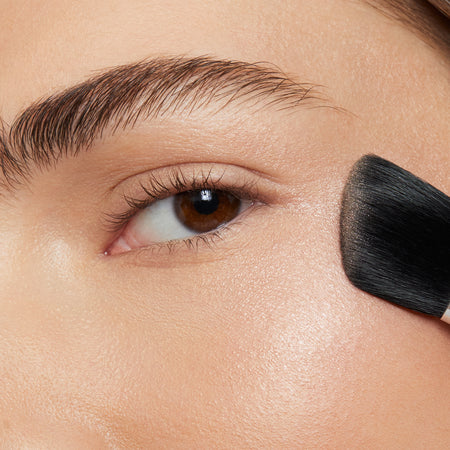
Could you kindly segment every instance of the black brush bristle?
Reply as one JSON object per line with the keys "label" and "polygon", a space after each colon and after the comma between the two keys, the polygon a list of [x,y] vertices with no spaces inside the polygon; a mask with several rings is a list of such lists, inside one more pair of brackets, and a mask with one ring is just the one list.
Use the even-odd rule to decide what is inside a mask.
{"label": "black brush bristle", "polygon": [[352,169],[344,191],[340,222],[340,242],[344,269],[347,276],[356,287],[371,294],[407,308],[438,317],[444,314],[450,301],[450,198],[442,192],[407,171],[388,161],[374,155],[366,155],[359,160]]}

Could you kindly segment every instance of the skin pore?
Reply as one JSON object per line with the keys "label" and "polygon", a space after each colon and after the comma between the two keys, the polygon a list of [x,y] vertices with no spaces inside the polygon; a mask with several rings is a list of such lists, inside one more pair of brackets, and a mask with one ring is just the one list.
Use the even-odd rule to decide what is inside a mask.
{"label": "skin pore", "polygon": [[[281,71],[289,80],[316,86],[319,99],[285,109],[265,98],[219,105],[212,103],[159,116],[144,117],[131,128],[109,126],[88,145],[47,167],[20,156],[18,148],[7,148],[28,172],[10,187],[4,179],[0,202],[0,448],[442,448],[450,433],[448,325],[379,300],[352,287],[343,273],[339,254],[338,221],[342,190],[352,164],[365,153],[375,153],[413,172],[448,194],[450,190],[449,70],[445,59],[410,30],[357,0],[283,1],[222,1],[135,1],[3,0],[0,21],[0,114],[6,131],[29,105],[120,66],[159,59],[200,57],[255,63]],[[151,246],[113,256],[104,253],[123,230],[111,231],[104,218],[127,210],[126,196],[144,196],[141,187],[152,175],[165,184],[170,183],[170,167],[188,176],[207,174],[228,186],[254,187],[255,204],[210,245],[198,240],[195,245]]]}

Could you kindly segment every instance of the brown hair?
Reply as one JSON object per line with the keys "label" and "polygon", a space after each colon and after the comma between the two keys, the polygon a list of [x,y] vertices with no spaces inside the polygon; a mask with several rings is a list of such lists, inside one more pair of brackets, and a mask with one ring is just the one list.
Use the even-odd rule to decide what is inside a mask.
{"label": "brown hair", "polygon": [[394,19],[399,21],[416,32],[423,40],[437,50],[444,54],[447,59],[450,59],[450,0],[366,0],[366,2],[384,14]]}

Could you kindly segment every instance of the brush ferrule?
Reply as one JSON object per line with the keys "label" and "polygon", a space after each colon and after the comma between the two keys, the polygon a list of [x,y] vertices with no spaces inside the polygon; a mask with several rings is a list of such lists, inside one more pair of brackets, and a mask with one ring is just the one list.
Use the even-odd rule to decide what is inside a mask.
{"label": "brush ferrule", "polygon": [[441,320],[443,320],[445,322],[450,324],[450,305],[449,305],[446,311],[442,317],[441,316]]}

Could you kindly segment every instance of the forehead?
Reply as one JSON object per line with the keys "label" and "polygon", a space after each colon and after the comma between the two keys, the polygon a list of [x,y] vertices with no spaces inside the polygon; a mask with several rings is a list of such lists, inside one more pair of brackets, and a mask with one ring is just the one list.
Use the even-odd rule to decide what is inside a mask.
{"label": "forehead", "polygon": [[[393,107],[397,108],[405,86],[404,79],[410,79],[410,72],[423,73],[423,67],[427,67],[427,77],[435,71],[440,77],[449,70],[442,65],[437,54],[423,44],[419,37],[402,25],[387,18],[362,0],[285,0],[281,8],[278,2],[247,0],[236,2],[215,2],[171,0],[164,2],[164,7],[157,1],[98,0],[94,2],[66,0],[4,0],[0,22],[1,57],[0,62],[0,117],[8,126],[31,103],[92,77],[99,71],[151,57],[186,55],[191,56],[205,55],[251,62],[268,61],[302,82],[324,85],[333,102],[358,115],[364,114],[361,108],[373,107],[374,93],[384,92],[384,101],[391,98]],[[417,83],[407,88],[410,96],[430,97],[423,85]]]}
{"label": "forehead", "polygon": [[0,41],[2,45],[2,57],[0,61],[0,113],[7,121],[30,102],[68,85],[84,80],[96,70],[137,61],[150,56],[188,54],[221,56],[250,62],[267,60],[279,65],[285,70],[295,72],[307,81],[320,74],[323,84],[330,85],[327,73],[341,66],[343,51],[352,53],[351,42],[355,52],[366,40],[367,32],[379,33],[378,15],[358,2],[350,2],[345,0],[285,1],[282,8],[274,1],[215,2],[171,0],[164,2],[164,7],[157,1],[100,0],[93,2],[85,0],[75,2],[71,0],[22,0],[5,2],[0,19]]}

